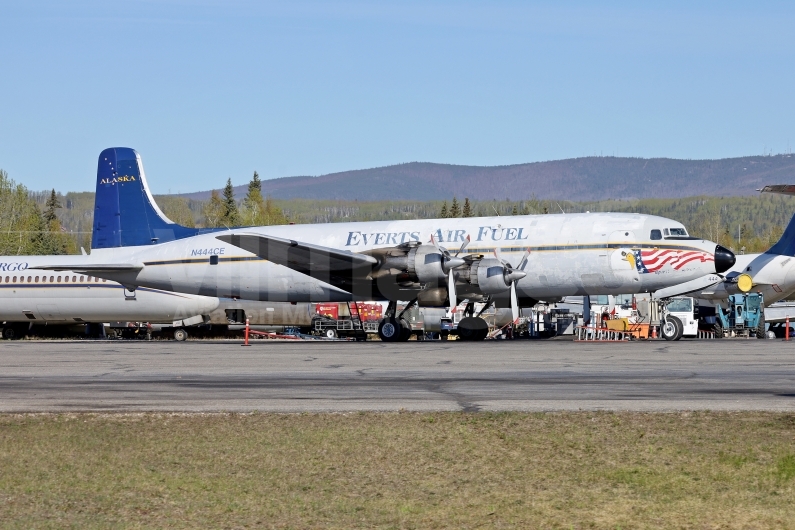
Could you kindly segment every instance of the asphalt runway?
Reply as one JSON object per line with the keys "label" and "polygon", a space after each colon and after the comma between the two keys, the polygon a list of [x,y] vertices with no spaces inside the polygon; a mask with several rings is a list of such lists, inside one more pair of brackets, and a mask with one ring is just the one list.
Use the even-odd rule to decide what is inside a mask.
{"label": "asphalt runway", "polygon": [[241,347],[240,342],[190,341],[184,343],[153,341],[5,341],[0,343],[0,412],[109,411],[321,411],[404,410],[525,411],[582,410],[795,410],[795,341],[765,340],[668,341],[588,344],[568,341],[520,341],[461,343],[455,341],[390,344],[378,342],[277,342],[255,341],[251,347]]}

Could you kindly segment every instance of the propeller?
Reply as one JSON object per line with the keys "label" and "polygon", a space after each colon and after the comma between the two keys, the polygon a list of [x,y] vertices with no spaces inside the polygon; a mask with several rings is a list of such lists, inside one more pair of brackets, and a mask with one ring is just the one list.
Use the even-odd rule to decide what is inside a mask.
{"label": "propeller", "polygon": [[431,241],[442,256],[442,270],[448,274],[448,296],[451,309],[457,307],[457,299],[453,269],[463,265],[467,262],[462,258],[457,257],[467,247],[471,239],[468,234],[455,255],[451,255],[449,251],[440,245],[432,234]]}
{"label": "propeller", "polygon": [[526,251],[516,269],[506,260],[502,258],[499,247],[495,247],[494,254],[496,259],[502,263],[504,270],[503,274],[506,283],[510,285],[510,297],[512,314],[512,318],[514,323],[518,320],[519,316],[518,299],[516,289],[516,283],[522,278],[526,276],[524,269],[528,261],[530,253],[529,247]]}

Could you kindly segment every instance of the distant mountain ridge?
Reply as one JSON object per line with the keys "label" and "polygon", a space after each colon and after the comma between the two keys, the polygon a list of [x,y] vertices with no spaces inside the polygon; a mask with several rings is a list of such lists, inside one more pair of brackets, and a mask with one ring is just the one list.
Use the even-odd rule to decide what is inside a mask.
{"label": "distant mountain ridge", "polygon": [[[783,154],[771,156],[753,156],[712,160],[687,160],[663,158],[590,157],[502,166],[468,166],[415,162],[376,168],[346,171],[314,177],[308,176],[286,177],[262,181],[263,193],[279,199],[331,199],[369,201],[392,200],[414,200],[421,201],[468,197],[477,200],[516,200],[530,198],[579,201],[614,199],[674,198],[700,196],[748,196],[766,184],[795,183],[795,156]],[[180,195],[191,199],[206,200],[212,192],[204,191]],[[245,196],[247,185],[235,186],[236,198]]]}

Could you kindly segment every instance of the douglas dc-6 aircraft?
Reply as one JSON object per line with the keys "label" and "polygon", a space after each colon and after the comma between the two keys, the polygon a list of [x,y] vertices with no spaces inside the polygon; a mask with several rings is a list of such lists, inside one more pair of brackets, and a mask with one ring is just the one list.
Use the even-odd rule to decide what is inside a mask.
{"label": "douglas dc-6 aircraft", "polygon": [[590,213],[254,227],[227,229],[197,229],[180,226],[167,219],[155,204],[148,187],[139,155],[130,148],[109,148],[99,155],[92,249],[91,256],[27,257],[31,269],[70,270],[116,281],[131,289],[144,287],[205,296],[292,302],[317,301],[385,300],[390,302],[378,332],[385,341],[407,340],[408,326],[395,311],[398,299],[426,306],[455,307],[459,298],[468,300],[466,316],[459,324],[459,337],[466,340],[484,339],[487,323],[474,313],[474,301],[512,308],[515,320],[521,307],[566,296],[649,292],[728,270],[736,261],[732,252],[714,243],[689,236],[682,224],[662,217],[623,213]]}

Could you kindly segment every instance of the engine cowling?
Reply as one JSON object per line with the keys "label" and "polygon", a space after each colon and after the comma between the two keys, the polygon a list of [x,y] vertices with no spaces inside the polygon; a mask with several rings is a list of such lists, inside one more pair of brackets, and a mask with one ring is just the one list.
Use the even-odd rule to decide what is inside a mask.
{"label": "engine cowling", "polygon": [[444,258],[437,248],[431,245],[407,245],[395,248],[382,249],[372,254],[381,261],[380,266],[372,273],[375,278],[386,276],[397,276],[401,282],[412,282],[432,284],[442,284],[446,282],[448,269],[447,270]]}
{"label": "engine cowling", "polygon": [[510,288],[510,283],[506,278],[506,270],[503,264],[499,260],[492,258],[484,258],[473,262],[471,268],[470,279],[470,283],[485,294],[498,294],[504,292]]}

